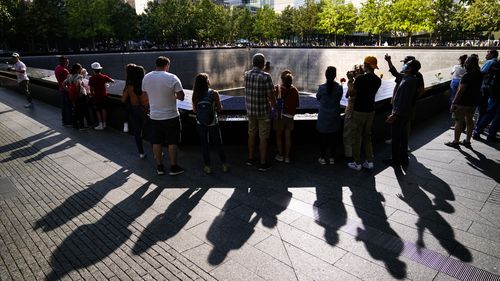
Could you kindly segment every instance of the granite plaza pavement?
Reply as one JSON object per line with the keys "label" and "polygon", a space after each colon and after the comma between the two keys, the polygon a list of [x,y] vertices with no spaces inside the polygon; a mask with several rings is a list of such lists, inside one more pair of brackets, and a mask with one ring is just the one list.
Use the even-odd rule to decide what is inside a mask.
{"label": "granite plaza pavement", "polygon": [[187,170],[184,174],[174,177],[156,175],[150,149],[146,161],[138,158],[132,136],[110,129],[103,131],[79,131],[61,126],[59,109],[36,101],[33,109],[23,109],[24,98],[12,91],[0,88],[0,280],[341,280],[500,280],[500,160],[499,145],[473,141],[474,150],[455,150],[442,144],[452,137],[449,116],[444,113],[415,128],[410,144],[413,150],[409,169],[405,172],[383,166],[380,160],[388,156],[389,145],[376,144],[376,164],[373,172],[348,170],[343,163],[321,166],[316,161],[318,147],[311,145],[298,145],[291,164],[275,163],[270,171],[263,173],[245,165],[246,145],[226,145],[232,170],[224,175],[217,165],[213,175],[203,174],[200,149],[193,145],[180,145],[179,163]]}

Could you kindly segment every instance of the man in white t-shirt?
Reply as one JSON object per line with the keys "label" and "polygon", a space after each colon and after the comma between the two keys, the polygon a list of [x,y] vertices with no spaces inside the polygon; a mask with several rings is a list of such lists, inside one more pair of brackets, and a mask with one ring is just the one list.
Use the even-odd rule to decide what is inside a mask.
{"label": "man in white t-shirt", "polygon": [[22,93],[26,95],[28,101],[29,102],[23,106],[27,108],[33,107],[32,106],[32,98],[29,89],[29,79],[26,72],[26,65],[21,61],[20,60],[20,55],[17,53],[13,53],[12,58],[14,62],[13,66],[9,69],[12,71],[15,71],[17,76],[17,81],[19,86]]}
{"label": "man in white t-shirt", "polygon": [[153,151],[157,167],[157,172],[159,176],[165,173],[162,160],[163,144],[167,143],[171,167],[169,173],[171,176],[183,173],[184,169],[177,165],[177,146],[180,140],[181,126],[177,104],[177,100],[184,100],[184,94],[181,82],[176,75],[169,73],[170,60],[162,55],[156,59],[156,69],[144,76],[142,83],[142,91],[148,94],[150,110],[150,116],[152,127],[152,137]]}

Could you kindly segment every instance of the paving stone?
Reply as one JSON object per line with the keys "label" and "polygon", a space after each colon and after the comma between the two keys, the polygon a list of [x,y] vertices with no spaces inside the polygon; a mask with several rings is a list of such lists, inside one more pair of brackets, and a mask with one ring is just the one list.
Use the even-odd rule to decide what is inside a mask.
{"label": "paving stone", "polygon": [[229,260],[211,272],[211,273],[217,280],[238,281],[259,281],[259,280],[263,281],[264,279],[261,278],[254,273],[237,263],[231,260]]}
{"label": "paving stone", "polygon": [[499,228],[488,225],[481,224],[481,223],[474,222],[468,230],[468,232],[480,237],[486,238],[493,241],[498,242],[500,242],[500,230]]}

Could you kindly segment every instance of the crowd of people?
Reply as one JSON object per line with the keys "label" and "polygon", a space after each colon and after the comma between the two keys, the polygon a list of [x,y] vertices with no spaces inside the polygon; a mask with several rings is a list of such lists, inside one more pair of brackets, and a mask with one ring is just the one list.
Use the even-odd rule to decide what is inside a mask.
{"label": "crowd of people", "polygon": [[[316,95],[319,106],[316,126],[319,136],[320,149],[318,163],[323,165],[336,163],[337,142],[341,133],[345,157],[349,168],[357,171],[374,168],[374,156],[371,137],[375,110],[375,97],[381,85],[381,79],[374,72],[378,67],[377,57],[367,56],[362,63],[347,72],[347,103],[342,127],[340,102],[343,95],[343,86],[336,81],[337,71],[334,66],[328,66],[325,71],[325,83],[319,86]],[[176,100],[184,100],[185,96],[180,78],[169,72],[170,61],[167,57],[161,56],[156,59],[155,69],[147,74],[142,66],[131,64],[126,65],[126,81],[121,100],[127,107],[127,120],[131,123],[140,159],[146,158],[142,138],[148,133],[153,147],[153,155],[158,175],[166,174],[163,159],[166,146],[170,165],[169,174],[173,176],[183,173],[184,169],[178,165],[177,156],[178,145],[181,140],[181,122]],[[290,69],[280,72],[280,84],[275,84],[270,73],[270,65],[263,54],[257,52],[252,59],[252,68],[244,73],[245,101],[248,124],[248,156],[246,164],[257,167],[259,171],[267,171],[271,166],[268,155],[268,140],[273,129],[275,133],[277,155],[273,159],[278,162],[290,163],[292,158],[292,134],[294,127],[294,116],[299,105],[299,93],[293,82],[294,77]],[[478,140],[489,125],[487,141],[498,142],[496,135],[500,128],[500,64],[497,50],[491,48],[486,55],[487,62],[480,68],[478,55],[462,55],[451,71],[452,79],[450,85],[450,110],[454,122],[454,140],[444,144],[454,148],[466,147],[471,148],[471,138]],[[87,72],[78,62],[70,67],[68,58],[61,56],[55,72],[62,100],[61,114],[63,125],[82,130],[92,127],[96,130],[106,129],[108,101],[106,83],[115,83],[113,79],[102,73],[103,67],[97,62],[90,64],[94,74],[89,77]],[[383,161],[387,165],[406,168],[409,164],[408,151],[408,140],[417,98],[424,93],[424,79],[420,72],[421,64],[414,56],[406,56],[401,70],[397,70],[387,53],[385,59],[396,82],[391,100],[392,110],[386,121],[391,129],[391,158]],[[210,87],[209,74],[199,73],[195,78],[192,100],[201,145],[204,173],[213,174],[209,148],[210,144],[214,145],[220,160],[222,172],[228,172],[230,168],[225,155],[217,114],[223,110],[219,93]],[[16,72],[19,85],[28,98],[27,108],[32,106],[25,66],[19,59],[19,54],[15,53],[11,56],[15,62],[12,68]],[[475,125],[473,117],[477,109],[480,114]],[[466,139],[459,141],[465,128]],[[128,125],[123,129],[128,132]]]}

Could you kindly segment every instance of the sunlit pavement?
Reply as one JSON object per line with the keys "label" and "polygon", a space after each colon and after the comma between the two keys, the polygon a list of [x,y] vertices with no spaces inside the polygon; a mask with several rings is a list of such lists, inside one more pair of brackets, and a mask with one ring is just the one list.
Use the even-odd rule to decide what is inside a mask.
{"label": "sunlit pavement", "polygon": [[211,154],[215,174],[204,175],[200,147],[192,145],[180,145],[179,164],[187,170],[184,174],[173,177],[156,175],[150,147],[146,150],[149,158],[139,159],[132,136],[110,129],[103,131],[79,131],[61,126],[59,109],[36,101],[32,109],[23,108],[24,98],[9,90],[0,89],[0,280],[152,280],[381,280],[400,279],[425,280],[500,280],[500,160],[499,145],[473,141],[473,149],[456,150],[443,145],[452,138],[449,117],[445,114],[430,119],[416,129],[409,142],[413,150],[409,168],[403,171],[384,166],[380,160],[388,157],[389,145],[377,144],[374,171],[351,171],[340,160],[334,165],[320,166],[316,160],[320,149],[313,145],[297,145],[290,164],[274,163],[271,170],[264,173],[245,165],[246,148],[245,144],[226,146],[231,172],[223,174],[215,153]]}

